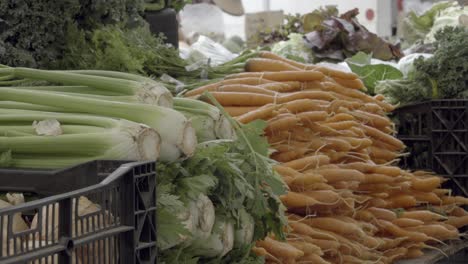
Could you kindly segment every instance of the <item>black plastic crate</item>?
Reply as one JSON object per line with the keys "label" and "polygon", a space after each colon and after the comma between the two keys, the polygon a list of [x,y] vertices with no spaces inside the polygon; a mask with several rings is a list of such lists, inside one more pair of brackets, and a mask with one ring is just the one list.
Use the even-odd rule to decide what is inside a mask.
{"label": "black plastic crate", "polygon": [[398,136],[408,147],[408,151],[410,155],[402,159],[402,165],[407,168],[412,169],[425,169],[433,171],[443,176],[451,178],[450,182],[445,185],[451,187],[459,194],[468,196],[468,100],[433,100],[431,101],[409,105],[396,109],[395,114],[398,130]]}
{"label": "black plastic crate", "polygon": [[[13,263],[51,264],[60,263],[72,264],[103,263],[156,263],[156,183],[155,162],[93,161],[63,170],[49,171],[35,171],[0,169],[0,191],[33,192],[44,195],[54,195],[45,198],[6,208],[0,210],[0,264]],[[20,232],[14,232],[12,220],[16,214],[26,215],[37,211],[36,227]],[[90,211],[84,212],[79,210],[79,201],[85,201],[85,197],[98,206]]]}

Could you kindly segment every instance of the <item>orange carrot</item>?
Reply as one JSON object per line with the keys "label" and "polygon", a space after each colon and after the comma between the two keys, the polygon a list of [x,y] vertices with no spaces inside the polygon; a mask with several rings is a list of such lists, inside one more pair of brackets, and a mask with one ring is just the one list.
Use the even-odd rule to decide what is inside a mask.
{"label": "orange carrot", "polygon": [[323,83],[325,89],[329,91],[332,91],[346,96],[349,97],[357,99],[367,103],[374,103],[378,105],[384,109],[385,111],[389,112],[394,110],[394,106],[391,105],[377,100],[357,90],[347,88],[340,85],[336,83],[326,82]]}
{"label": "orange carrot", "polygon": [[444,189],[436,188],[438,189],[433,189],[429,192],[432,192],[437,195],[437,196],[442,197],[449,195],[453,191],[450,189]]}
{"label": "orange carrot", "polygon": [[457,228],[460,228],[465,226],[468,225],[468,216],[466,215],[464,216],[458,216],[460,217],[454,216],[449,216],[447,220],[444,222],[446,223],[453,226]]}
{"label": "orange carrot", "polygon": [[323,73],[316,71],[283,71],[279,72],[247,72],[228,75],[225,79],[241,78],[246,77],[256,77],[273,81],[277,81],[281,82],[286,81],[300,81],[305,82],[309,81],[320,80],[324,78]]}
{"label": "orange carrot", "polygon": [[316,170],[311,170],[311,172],[317,173],[323,176],[329,183],[343,181],[356,181],[361,182],[364,180],[365,176],[360,172],[356,170],[348,169],[320,169]]}
{"label": "orange carrot", "polygon": [[205,85],[189,91],[184,95],[187,96],[192,96],[201,94],[205,91],[215,91],[218,87],[222,85],[235,84],[257,85],[262,84],[271,83],[272,81],[265,80],[260,78],[237,78],[239,79],[225,80],[216,83]]}
{"label": "orange carrot", "polygon": [[332,264],[328,261],[327,261],[318,254],[314,253],[310,254],[308,254],[303,257],[300,258],[302,259],[298,262],[300,263],[302,262],[305,263],[324,264]]}
{"label": "orange carrot", "polygon": [[300,257],[304,255],[304,252],[301,251],[286,243],[280,242],[267,237],[265,240],[261,240],[256,242],[257,246],[264,248],[267,251],[277,257],[288,258],[295,258],[293,259]]}
{"label": "orange carrot", "polygon": [[468,212],[464,209],[458,206],[455,207],[450,210],[450,214],[451,216],[455,216],[459,217],[466,216],[468,215]]}
{"label": "orange carrot", "polygon": [[340,181],[336,182],[330,183],[335,189],[348,190],[356,190],[360,184],[358,181]]}
{"label": "orange carrot", "polygon": [[241,92],[211,92],[211,95],[223,106],[261,106],[275,102],[275,97],[273,96],[261,94],[256,94]]}
{"label": "orange carrot", "polygon": [[372,173],[366,173],[368,174],[363,174],[365,175],[363,183],[368,184],[383,184],[381,183],[389,184],[394,182],[395,178],[393,177],[382,174]]}
{"label": "orange carrot", "polygon": [[273,167],[276,172],[283,176],[297,177],[298,176],[302,174],[299,172],[289,167],[284,166],[280,165],[276,165]]}
{"label": "orange carrot", "polygon": [[280,103],[285,103],[301,99],[311,99],[328,101],[332,101],[337,98],[332,95],[329,93],[321,91],[298,91],[300,92],[286,93],[282,94],[278,97],[277,102]]}
{"label": "orange carrot", "polygon": [[224,107],[224,109],[228,114],[234,117],[240,116],[247,113],[251,112],[257,109],[258,109],[258,107],[238,106],[228,106]]}
{"label": "orange carrot", "polygon": [[302,121],[300,122],[307,123],[312,122],[323,121],[327,119],[328,115],[329,114],[325,111],[305,111],[307,112],[302,112],[297,114],[297,117]]}
{"label": "orange carrot", "polygon": [[282,202],[286,207],[291,208],[295,208],[300,207],[298,208],[312,206],[318,204],[325,204],[305,194],[291,191],[289,191],[286,195],[282,195],[280,198]]}
{"label": "orange carrot", "polygon": [[451,204],[460,205],[467,205],[468,203],[468,198],[459,196],[446,196],[441,198],[442,200],[442,204],[445,205]]}
{"label": "orange carrot", "polygon": [[308,242],[295,239],[288,239],[288,244],[289,244],[298,249],[304,252],[306,256],[312,254],[323,255],[321,248],[313,244]]}
{"label": "orange carrot", "polygon": [[388,199],[385,201],[388,203],[387,207],[392,208],[408,208],[416,206],[417,202],[416,198],[414,196],[407,194],[399,194],[401,195],[396,195],[392,196]]}
{"label": "orange carrot", "polygon": [[333,190],[317,190],[313,191],[304,191],[303,194],[313,198],[321,203],[326,204],[335,204],[339,201],[341,200],[340,194],[339,194]]}
{"label": "orange carrot", "polygon": [[281,61],[290,65],[296,67],[300,69],[305,69],[306,67],[306,65],[299,62],[294,61],[275,54],[271,52],[267,51],[262,51],[261,53],[260,51],[259,57],[264,58]]}
{"label": "orange carrot", "polygon": [[382,149],[374,146],[370,146],[369,149],[369,153],[370,157],[374,160],[380,160],[391,161],[399,157],[400,155],[399,153],[393,152],[386,149]]}
{"label": "orange carrot", "polygon": [[400,147],[391,145],[380,140],[375,138],[371,138],[373,141],[373,146],[388,150],[392,151],[397,152],[401,151],[403,149]]}
{"label": "orange carrot", "polygon": [[366,133],[369,136],[382,141],[393,146],[403,149],[405,146],[401,141],[372,127],[370,127],[366,125],[362,125],[362,127]]}
{"label": "orange carrot", "polygon": [[326,105],[329,103],[326,101],[320,100],[300,99],[296,100],[285,103],[282,107],[286,109],[292,113],[297,113],[311,111],[321,111],[326,110]]}
{"label": "orange carrot", "polygon": [[268,252],[263,248],[254,246],[252,249],[252,253],[253,252],[258,256],[264,256],[268,254]]}
{"label": "orange carrot", "polygon": [[388,238],[383,237],[382,240],[383,242],[377,249],[382,251],[397,247],[403,242],[407,240],[407,238],[406,237]]}
{"label": "orange carrot", "polygon": [[242,123],[246,124],[258,119],[263,119],[263,120],[267,119],[271,117],[273,113],[273,111],[279,108],[279,106],[274,104],[267,104],[254,110],[244,114],[236,118],[236,120]]}
{"label": "orange carrot", "polygon": [[402,172],[400,168],[392,166],[385,166],[379,165],[381,166],[373,166],[370,170],[371,172],[378,173],[390,176],[395,177],[402,175]]}
{"label": "orange carrot", "polygon": [[293,178],[292,184],[302,186],[306,186],[312,184],[326,182],[325,178],[322,175],[318,174],[308,173],[303,173],[305,174],[300,174]]}
{"label": "orange carrot", "polygon": [[304,156],[305,153],[307,153],[308,149],[304,148],[296,148],[293,150],[282,152],[277,152],[272,154],[271,157],[272,159],[277,161],[280,162],[288,162],[299,158],[303,156]]}
{"label": "orange carrot", "polygon": [[441,240],[445,240],[458,239],[459,237],[459,233],[457,229],[453,230],[449,230],[445,227],[443,225],[437,224],[430,224],[426,225],[419,226],[411,227],[404,228],[409,231],[422,233],[430,237],[437,238],[435,239]]}
{"label": "orange carrot", "polygon": [[293,232],[297,234],[306,235],[313,238],[327,240],[336,241],[335,237],[320,231],[320,230],[314,228],[304,223],[300,222],[300,218],[293,218],[293,220],[290,219],[288,222],[289,226],[292,228]]}
{"label": "orange carrot", "polygon": [[307,218],[304,222],[310,225],[321,229],[345,236],[350,236],[358,238],[365,235],[363,231],[356,224],[339,220],[333,217],[315,217],[313,218]]}
{"label": "orange carrot", "polygon": [[282,165],[300,171],[306,170],[310,168],[315,168],[321,165],[329,164],[330,160],[327,156],[323,155],[312,155],[314,156],[310,156],[304,157],[300,159],[285,163]]}
{"label": "orange carrot", "polygon": [[338,250],[340,246],[340,243],[335,241],[331,240],[320,239],[312,238],[311,242],[313,243],[325,251],[332,250]]}
{"label": "orange carrot", "polygon": [[424,255],[424,253],[421,249],[415,248],[409,248],[407,254],[406,252],[405,258],[411,259],[414,258],[418,258]]}
{"label": "orange carrot", "polygon": [[402,258],[407,254],[408,250],[409,249],[402,247],[398,247],[400,248],[396,248],[390,249],[385,252],[384,251],[384,256],[388,258],[389,263],[393,263],[394,261]]}
{"label": "orange carrot", "polygon": [[384,109],[380,106],[374,103],[366,103],[362,105],[361,105],[360,109],[368,113],[378,114],[381,115],[385,114],[385,113]]}
{"label": "orange carrot", "polygon": [[371,147],[372,142],[370,139],[366,138],[358,138],[342,136],[338,136],[333,138],[340,140],[343,140],[350,144],[353,149],[361,149],[368,148],[370,145]]}
{"label": "orange carrot", "polygon": [[378,219],[389,221],[392,221],[396,219],[397,217],[397,215],[392,211],[387,209],[381,208],[371,207],[366,209],[371,213]]}
{"label": "orange carrot", "polygon": [[407,237],[410,241],[419,242],[424,242],[430,240],[430,237],[423,233],[409,231],[401,228],[392,223],[385,220],[377,220],[377,222],[384,230],[397,237]]}
{"label": "orange carrot", "polygon": [[411,190],[411,194],[415,197],[418,202],[425,202],[430,203],[436,205],[441,204],[442,200],[434,193],[430,192],[412,191]]}
{"label": "orange carrot", "polygon": [[228,85],[223,85],[217,88],[216,91],[225,92],[243,92],[248,93],[263,94],[267,95],[274,96],[278,93],[265,89],[261,87],[249,85],[241,84],[230,84]]}
{"label": "orange carrot", "polygon": [[412,227],[417,226],[424,225],[424,222],[416,219],[406,218],[398,218],[394,220],[393,219],[392,223],[402,228],[408,227]]}
{"label": "orange carrot", "polygon": [[426,223],[430,222],[443,220],[447,219],[446,217],[436,213],[426,210],[416,210],[414,211],[405,211],[401,213],[400,217],[414,219],[422,221]]}
{"label": "orange carrot", "polygon": [[335,70],[331,68],[327,67],[323,67],[319,66],[320,67],[314,67],[313,69],[321,72],[328,76],[335,77],[342,79],[354,80],[355,79],[359,78],[359,76],[354,73],[350,72],[346,72]]}
{"label": "orange carrot", "polygon": [[341,85],[345,87],[355,89],[359,89],[366,90],[364,85],[362,81],[359,79],[344,79],[336,77],[335,76],[334,80]]}
{"label": "orange carrot", "polygon": [[281,114],[269,120],[268,119],[268,124],[265,130],[268,133],[273,133],[278,131],[287,130],[296,125],[299,121],[300,123],[300,119],[294,115],[290,114]]}
{"label": "orange carrot", "polygon": [[300,71],[301,69],[284,62],[277,60],[270,59],[266,58],[250,58],[252,59],[248,59],[245,65],[245,70],[249,72],[270,72],[291,71]]}
{"label": "orange carrot", "polygon": [[349,129],[354,126],[359,126],[359,123],[355,121],[345,121],[333,122],[329,122],[325,121],[327,122],[321,122],[321,125],[330,127],[331,128],[337,130],[345,130]]}
{"label": "orange carrot", "polygon": [[336,189],[332,186],[328,184],[324,183],[314,183],[307,185],[307,190],[311,191],[314,190],[332,190]]}
{"label": "orange carrot", "polygon": [[268,90],[281,93],[295,91],[299,89],[300,85],[291,85],[286,83],[274,82],[270,82],[272,83],[268,83],[259,85],[257,86],[267,90]]}

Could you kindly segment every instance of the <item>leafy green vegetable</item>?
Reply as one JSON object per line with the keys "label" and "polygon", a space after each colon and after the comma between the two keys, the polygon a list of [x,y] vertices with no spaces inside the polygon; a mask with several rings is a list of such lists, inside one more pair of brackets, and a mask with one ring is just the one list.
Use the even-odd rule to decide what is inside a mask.
{"label": "leafy green vegetable", "polygon": [[378,81],[384,80],[388,80],[399,79],[403,77],[402,73],[399,70],[392,66],[387,64],[371,64],[372,55],[368,55],[362,52],[358,52],[357,54],[350,58],[346,59],[346,62],[350,68],[354,73],[358,74],[363,81],[370,94],[375,94],[374,90],[376,85]]}
{"label": "leafy green vegetable", "polygon": [[468,86],[467,80],[468,72],[468,61],[465,59],[468,58],[468,29],[460,27],[454,28],[448,27],[443,30],[435,34],[436,44],[436,50],[433,57],[427,59],[419,58],[415,62],[415,79],[432,87],[436,95],[435,98],[467,98],[468,94],[466,93]]}
{"label": "leafy green vegetable", "polygon": [[438,32],[435,36],[436,40],[435,44],[436,50],[433,56],[429,58],[418,57],[414,62],[414,71],[406,77],[400,80],[388,80],[379,82],[376,88],[376,92],[384,94],[390,102],[404,104],[421,101],[434,98],[441,99],[468,98],[467,86],[468,66],[468,62],[466,59],[468,56],[468,29],[460,27],[454,28],[449,26],[443,30]]}
{"label": "leafy green vegetable", "polygon": [[144,0],[145,2],[145,11],[156,11],[160,10],[164,8],[172,8],[177,12],[178,12],[183,9],[183,8],[186,4],[190,4],[193,2],[190,0],[175,0],[169,1],[169,5],[165,6],[164,0]]}
{"label": "leafy green vegetable", "polygon": [[384,80],[379,82],[375,88],[375,92],[381,94],[385,96],[387,101],[393,104],[400,104],[402,105],[414,102],[418,102],[426,100],[431,99],[432,95],[431,87],[427,85],[423,85],[416,81],[405,78],[404,79],[390,80]]}
{"label": "leafy green vegetable", "polygon": [[12,66],[19,66],[49,68],[53,68],[56,61],[60,60],[66,48],[68,27],[74,24],[81,30],[90,30],[107,25],[120,25],[124,27],[135,27],[144,23],[139,13],[142,9],[143,0],[68,0],[58,1],[36,0],[5,0],[0,2],[0,63]]}
{"label": "leafy green vegetable", "polygon": [[[181,202],[182,206],[177,202],[173,204],[168,201],[160,205],[164,208],[171,206],[171,211],[165,210],[163,215],[158,214],[158,219],[172,215],[172,220],[183,212],[194,196],[202,193],[206,194],[216,207],[216,223],[209,237],[203,237],[203,244],[196,237],[181,242],[180,223],[172,222],[173,226],[162,226],[173,232],[171,236],[168,232],[160,230],[164,233],[164,243],[157,243],[161,250],[160,256],[164,263],[181,263],[185,261],[193,263],[259,263],[262,259],[251,254],[251,248],[255,240],[262,239],[272,232],[279,238],[284,238],[283,228],[285,221],[283,213],[284,209],[278,197],[285,192],[285,184],[272,167],[273,161],[267,157],[269,145],[266,139],[262,136],[266,124],[262,121],[253,122],[247,125],[236,124],[231,117],[230,119],[238,134],[237,141],[229,140],[219,140],[200,143],[194,156],[178,163],[160,164],[158,170],[159,174],[164,176],[159,185],[159,195],[163,194]],[[230,247],[234,247],[232,251],[227,251]],[[208,99],[214,99],[208,94]],[[224,115],[228,115],[221,109]]]}

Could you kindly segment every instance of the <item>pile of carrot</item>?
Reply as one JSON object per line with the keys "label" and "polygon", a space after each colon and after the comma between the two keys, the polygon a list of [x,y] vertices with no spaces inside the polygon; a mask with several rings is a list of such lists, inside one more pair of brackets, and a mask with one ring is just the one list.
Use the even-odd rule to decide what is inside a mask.
{"label": "pile of carrot", "polygon": [[364,93],[365,88],[361,80],[354,74],[317,66],[301,64],[264,51],[259,58],[250,59],[247,63],[246,72],[227,76],[223,81],[198,88],[187,93],[188,97],[200,97],[207,90],[241,123],[248,123],[258,119],[268,121],[265,134],[274,151],[271,157],[281,163],[275,167],[289,187],[288,193],[280,198],[288,210],[289,223],[287,241],[277,241],[273,237],[258,242],[253,252],[265,256],[268,263],[391,263],[400,259],[420,257],[424,248],[434,248],[446,241],[459,239],[462,235],[458,229],[468,224],[468,213],[461,206],[468,204],[468,198],[451,196],[451,190],[442,188],[443,178],[424,171],[409,172],[393,165],[402,155],[405,145],[394,136],[394,123],[385,115],[395,108],[378,95],[373,97]]}

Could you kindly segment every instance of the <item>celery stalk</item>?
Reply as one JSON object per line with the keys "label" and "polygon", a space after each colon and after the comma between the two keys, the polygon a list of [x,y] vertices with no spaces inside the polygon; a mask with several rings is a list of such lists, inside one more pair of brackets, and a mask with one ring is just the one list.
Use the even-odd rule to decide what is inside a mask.
{"label": "celery stalk", "polygon": [[23,89],[30,90],[49,91],[66,92],[70,93],[74,93],[91,94],[98,95],[117,96],[122,95],[121,93],[117,93],[115,92],[97,89],[91,87],[83,86],[17,86],[15,87],[9,87],[7,88]]}
{"label": "celery stalk", "polygon": [[[192,123],[198,123],[193,125],[197,131],[197,136],[199,136],[200,141],[205,141],[217,139],[236,139],[236,134],[231,124],[227,118],[223,116],[220,110],[216,107],[210,104],[197,100],[185,98],[179,98],[175,97],[174,100],[174,109],[175,109],[183,113],[187,118],[191,118]],[[205,129],[206,126],[206,129],[210,129],[214,132],[213,136],[209,135]],[[212,122],[207,120],[207,118],[211,118],[213,121],[213,127],[211,124]],[[204,118],[199,117],[195,118],[197,116],[204,116]]]}
{"label": "celery stalk", "polygon": [[11,74],[17,78],[24,78],[47,81],[53,83],[59,83],[67,85],[71,85],[86,86],[127,95],[135,95],[141,98],[141,102],[159,105],[168,107],[172,107],[172,96],[169,91],[161,84],[151,80],[145,81],[138,81],[94,75],[73,73],[64,71],[49,71],[17,67],[19,68],[6,68],[0,69],[0,74]]}
{"label": "celery stalk", "polygon": [[189,156],[194,153],[197,142],[195,132],[189,121],[180,113],[172,109],[152,105],[142,104],[135,104],[101,100],[77,96],[73,96],[58,94],[52,92],[23,90],[19,91],[12,88],[0,88],[0,97],[4,100],[21,102],[48,106],[77,112],[121,118],[145,124],[155,129],[160,135],[162,140],[161,149],[161,159],[167,161],[173,161],[183,155]]}
{"label": "celery stalk", "polygon": [[[0,153],[11,151],[11,160],[7,160],[5,164],[0,164],[2,166],[21,166],[14,163],[27,156],[32,161],[31,156],[60,156],[69,157],[68,161],[76,164],[73,158],[83,159],[88,158],[89,160],[98,158],[103,159],[138,160],[156,160],[159,156],[160,138],[156,131],[146,126],[122,119],[116,119],[105,117],[75,114],[52,113],[28,111],[21,111],[17,114],[7,114],[9,110],[0,114],[0,132],[11,131],[15,133],[24,131],[30,135],[10,136],[0,133]],[[35,135],[31,124],[29,131],[26,124],[45,119],[56,119],[67,128],[67,133],[56,136],[43,136]],[[54,161],[49,162],[45,161],[43,167],[54,167]],[[8,125],[12,124],[23,123],[23,125]]]}

